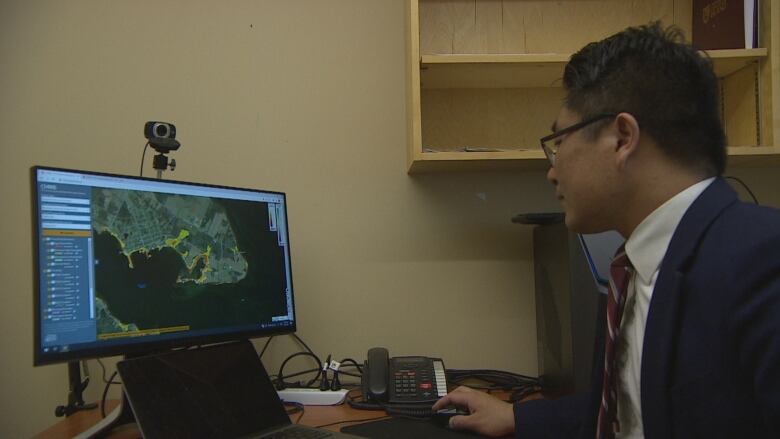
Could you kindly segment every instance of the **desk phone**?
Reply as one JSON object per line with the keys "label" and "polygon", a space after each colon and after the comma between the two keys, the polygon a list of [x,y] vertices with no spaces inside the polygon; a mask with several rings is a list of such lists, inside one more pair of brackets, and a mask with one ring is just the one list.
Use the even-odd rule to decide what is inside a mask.
{"label": "desk phone", "polygon": [[367,358],[362,376],[362,383],[364,400],[379,403],[402,404],[432,404],[441,397],[447,394],[447,386],[443,361],[439,359],[419,356],[389,357],[388,350],[379,346],[368,350]]}

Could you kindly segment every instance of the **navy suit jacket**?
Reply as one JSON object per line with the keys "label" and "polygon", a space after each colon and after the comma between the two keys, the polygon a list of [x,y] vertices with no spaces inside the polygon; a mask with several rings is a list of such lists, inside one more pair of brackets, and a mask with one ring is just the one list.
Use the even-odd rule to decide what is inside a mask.
{"label": "navy suit jacket", "polygon": [[[647,317],[641,365],[641,408],[646,439],[675,438],[780,438],[780,211],[739,201],[730,186],[718,177],[692,204],[676,229],[660,268]],[[556,400],[539,400],[515,405],[516,438],[594,438],[602,383],[603,347],[594,367],[592,387],[589,393],[564,397]]]}

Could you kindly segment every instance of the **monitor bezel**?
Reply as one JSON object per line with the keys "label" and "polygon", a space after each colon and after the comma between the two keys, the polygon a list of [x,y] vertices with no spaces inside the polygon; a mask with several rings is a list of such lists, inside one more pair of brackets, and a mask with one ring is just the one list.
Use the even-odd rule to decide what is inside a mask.
{"label": "monitor bezel", "polygon": [[[272,190],[266,190],[174,180],[163,180],[145,177],[37,165],[30,167],[32,216],[33,272],[33,304],[34,340],[33,365],[37,366],[121,355],[134,355],[167,351],[172,349],[226,342],[232,340],[247,339],[294,333],[297,329],[297,313],[295,307],[295,299],[292,269],[292,258],[286,193]],[[39,205],[38,171],[57,171],[99,176],[125,178],[141,181],[159,182],[208,188],[233,190],[281,195],[283,200],[286,240],[288,247],[290,278],[290,300],[293,313],[292,324],[288,326],[262,328],[214,334],[202,335],[163,340],[144,341],[61,352],[43,353],[41,338],[41,319],[40,250]]]}

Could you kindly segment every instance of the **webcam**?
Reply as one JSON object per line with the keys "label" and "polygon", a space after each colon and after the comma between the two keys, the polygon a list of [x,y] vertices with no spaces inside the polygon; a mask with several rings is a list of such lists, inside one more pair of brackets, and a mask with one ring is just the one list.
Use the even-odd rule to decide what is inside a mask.
{"label": "webcam", "polygon": [[144,131],[144,135],[148,140],[150,145],[159,152],[164,154],[176,150],[182,145],[176,140],[175,141],[176,129],[175,125],[167,122],[153,121],[145,122]]}
{"label": "webcam", "polygon": [[176,136],[176,128],[172,123],[154,121],[150,121],[145,123],[144,130],[144,134],[147,139],[159,138],[163,138],[174,139]]}
{"label": "webcam", "polygon": [[[175,138],[176,132],[175,126],[171,123],[158,121],[147,121],[144,126],[144,136],[149,140],[147,144],[159,153],[154,156],[153,166],[157,171],[157,177],[161,179],[162,171],[170,167],[171,171],[175,169],[176,163],[174,159],[169,160],[165,154],[178,150],[181,145]],[[143,156],[142,158],[141,176],[143,174]]]}

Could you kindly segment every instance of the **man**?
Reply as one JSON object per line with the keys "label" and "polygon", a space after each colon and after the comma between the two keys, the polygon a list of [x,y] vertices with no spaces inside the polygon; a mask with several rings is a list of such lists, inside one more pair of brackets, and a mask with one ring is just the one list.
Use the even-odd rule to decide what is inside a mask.
{"label": "man", "polygon": [[455,404],[468,409],[471,415],[452,417],[450,426],[497,437],[513,433],[519,438],[594,438],[598,437],[639,438],[780,438],[780,211],[740,202],[721,176],[726,165],[725,138],[718,114],[718,85],[709,60],[684,43],[679,29],[663,30],[658,23],[628,29],[602,41],[589,44],[572,57],[565,70],[563,81],[567,96],[550,135],[541,140],[551,166],[547,175],[565,212],[567,226],[575,232],[588,233],[616,230],[626,238],[626,287],[610,287],[625,290],[614,302],[623,304],[612,348],[601,348],[601,361],[596,363],[590,393],[512,405],[477,391],[460,387],[438,402],[433,409]]}

